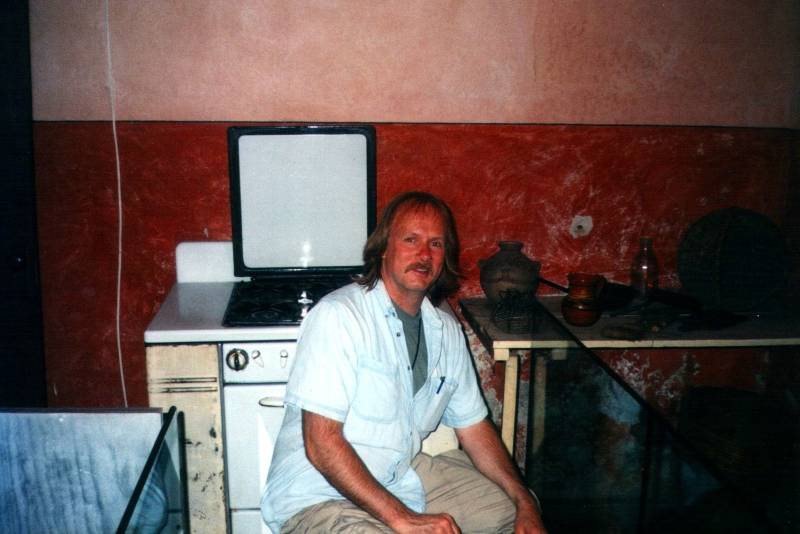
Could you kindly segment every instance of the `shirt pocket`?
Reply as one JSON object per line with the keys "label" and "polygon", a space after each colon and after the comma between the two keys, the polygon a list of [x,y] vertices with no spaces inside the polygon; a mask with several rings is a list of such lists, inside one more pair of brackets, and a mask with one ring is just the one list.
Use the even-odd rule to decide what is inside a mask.
{"label": "shirt pocket", "polygon": [[397,366],[395,365],[368,358],[361,358],[359,362],[357,372],[357,385],[351,409],[361,418],[372,422],[386,423],[396,420],[400,404],[402,400]]}
{"label": "shirt pocket", "polygon": [[419,416],[419,429],[423,432],[431,432],[436,429],[452,396],[458,385],[457,381],[442,377],[432,377],[426,385],[424,397],[420,399],[421,412]]}

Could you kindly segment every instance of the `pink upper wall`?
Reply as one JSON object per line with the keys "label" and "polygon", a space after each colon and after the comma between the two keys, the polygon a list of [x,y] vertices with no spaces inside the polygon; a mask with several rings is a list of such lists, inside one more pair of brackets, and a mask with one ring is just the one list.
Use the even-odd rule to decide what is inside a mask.
{"label": "pink upper wall", "polygon": [[[540,123],[721,125],[800,127],[800,4],[796,0],[702,1],[649,2],[638,0],[526,0],[518,2],[410,0],[378,3],[366,0],[227,1],[108,0],[116,115],[119,120],[179,120]],[[111,116],[107,86],[106,25],[104,0],[30,0],[34,116],[36,120],[106,120]]]}

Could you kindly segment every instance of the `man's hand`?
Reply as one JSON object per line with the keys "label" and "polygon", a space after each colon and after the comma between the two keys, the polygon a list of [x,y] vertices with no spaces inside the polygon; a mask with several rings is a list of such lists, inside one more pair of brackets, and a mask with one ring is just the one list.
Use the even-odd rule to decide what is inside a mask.
{"label": "man's hand", "polygon": [[469,427],[457,429],[456,433],[463,448],[479,472],[497,484],[509,497],[515,504],[517,511],[515,522],[515,534],[546,534],[546,530],[542,521],[536,504],[531,494],[522,482],[512,461],[496,430],[490,422],[486,419]]}
{"label": "man's hand", "polygon": [[461,533],[455,522],[448,514],[417,514],[408,508],[374,479],[355,451],[343,435],[343,424],[312,412],[303,411],[302,419],[304,441],[307,457],[312,464],[337,490],[354,504],[394,530],[403,533]]}
{"label": "man's hand", "polygon": [[547,534],[540,517],[538,512],[534,508],[526,507],[518,507],[515,521],[514,530],[514,534]]}
{"label": "man's hand", "polygon": [[387,525],[400,534],[414,534],[419,533],[430,534],[460,534],[461,531],[453,518],[447,514],[415,514],[412,512],[409,516],[404,518],[399,523]]}

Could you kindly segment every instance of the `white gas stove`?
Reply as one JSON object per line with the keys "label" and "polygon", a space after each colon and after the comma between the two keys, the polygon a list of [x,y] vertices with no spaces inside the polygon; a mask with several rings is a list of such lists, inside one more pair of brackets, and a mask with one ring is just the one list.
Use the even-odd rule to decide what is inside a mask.
{"label": "white gas stove", "polygon": [[[352,275],[361,270],[361,249],[375,222],[375,131],[370,125],[233,127],[228,130],[231,187],[232,243],[183,243],[177,250],[178,282],[145,334],[146,344],[175,342],[177,329],[183,343],[214,343],[218,346],[219,376],[159,376],[147,386],[152,394],[213,393],[219,388],[222,419],[227,526],[234,534],[270,532],[261,519],[259,505],[272,455],[273,445],[283,417],[283,393],[293,363],[298,327],[305,315],[326,293],[349,282]],[[161,372],[148,361],[148,374]]]}

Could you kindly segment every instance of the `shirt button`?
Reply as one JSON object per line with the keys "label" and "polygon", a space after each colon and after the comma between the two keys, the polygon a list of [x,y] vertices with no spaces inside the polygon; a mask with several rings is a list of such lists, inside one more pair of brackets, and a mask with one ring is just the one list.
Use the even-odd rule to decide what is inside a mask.
{"label": "shirt button", "polygon": [[397,337],[400,337],[401,335],[400,331],[399,333],[398,331],[396,334]]}
{"label": "shirt button", "polygon": [[411,368],[410,364],[407,368],[409,371]]}

